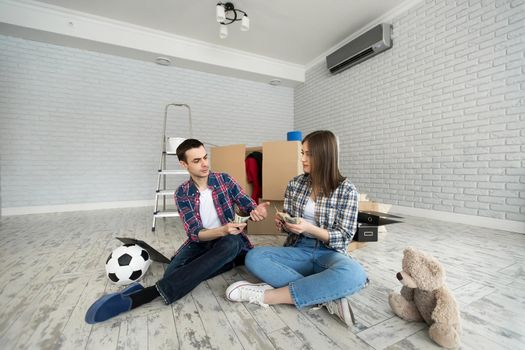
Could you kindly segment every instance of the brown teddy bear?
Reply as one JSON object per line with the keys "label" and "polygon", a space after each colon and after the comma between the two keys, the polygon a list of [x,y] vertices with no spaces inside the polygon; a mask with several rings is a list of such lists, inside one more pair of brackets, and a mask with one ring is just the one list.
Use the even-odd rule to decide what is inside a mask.
{"label": "brown teddy bear", "polygon": [[445,271],[437,260],[429,254],[408,246],[404,251],[402,266],[402,271],[397,273],[397,279],[404,285],[399,293],[392,292],[389,296],[389,304],[396,315],[408,321],[425,321],[429,326],[429,337],[441,346],[448,348],[455,348],[459,346],[460,320],[459,311],[455,299],[445,284]]}

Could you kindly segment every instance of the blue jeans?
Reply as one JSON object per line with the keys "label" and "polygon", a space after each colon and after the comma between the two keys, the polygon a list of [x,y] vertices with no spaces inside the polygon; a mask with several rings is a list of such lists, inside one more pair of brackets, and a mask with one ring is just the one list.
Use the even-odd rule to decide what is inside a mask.
{"label": "blue jeans", "polygon": [[166,304],[170,304],[186,295],[203,281],[207,280],[231,269],[243,261],[246,244],[240,235],[228,235],[212,241],[192,242],[180,249],[172,259],[165,271],[163,278],[156,283],[156,287]]}
{"label": "blue jeans", "polygon": [[261,247],[253,249],[246,255],[246,266],[250,272],[260,279],[276,288],[288,286],[294,303],[299,309],[337,299],[356,293],[364,287],[367,282],[367,276],[362,266],[356,261],[350,257],[325,247],[319,240],[301,236],[293,247]]}

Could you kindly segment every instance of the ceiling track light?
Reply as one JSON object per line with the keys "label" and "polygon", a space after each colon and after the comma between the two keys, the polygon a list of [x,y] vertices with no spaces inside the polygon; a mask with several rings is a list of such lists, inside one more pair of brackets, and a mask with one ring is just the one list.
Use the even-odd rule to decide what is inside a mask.
{"label": "ceiling track light", "polygon": [[216,4],[216,19],[219,24],[220,22],[220,30],[219,35],[222,40],[228,36],[228,31],[227,26],[237,21],[241,21],[241,31],[248,31],[250,26],[250,21],[248,16],[246,12],[235,8],[232,2],[228,2],[224,3],[220,2]]}

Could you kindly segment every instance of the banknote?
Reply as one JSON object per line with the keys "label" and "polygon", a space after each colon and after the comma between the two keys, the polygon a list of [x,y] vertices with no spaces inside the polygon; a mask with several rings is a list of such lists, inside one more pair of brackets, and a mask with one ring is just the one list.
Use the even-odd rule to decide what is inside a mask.
{"label": "banknote", "polygon": [[276,213],[280,219],[287,223],[294,224],[299,224],[300,222],[300,218],[294,217],[291,216],[287,213],[276,211]]}
{"label": "banknote", "polygon": [[230,222],[237,223],[247,223],[250,218],[250,216],[241,216],[236,213],[234,219]]}

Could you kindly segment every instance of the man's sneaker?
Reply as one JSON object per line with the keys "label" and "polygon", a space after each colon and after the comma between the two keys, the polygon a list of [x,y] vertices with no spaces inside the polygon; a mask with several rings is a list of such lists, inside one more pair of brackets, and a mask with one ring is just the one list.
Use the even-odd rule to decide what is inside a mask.
{"label": "man's sneaker", "polygon": [[329,313],[338,316],[340,320],[344,322],[347,326],[351,326],[356,324],[352,309],[350,304],[348,300],[344,297],[339,299],[333,300],[321,305],[326,307]]}
{"label": "man's sneaker", "polygon": [[85,317],[85,321],[89,324],[93,324],[105,321],[122,313],[130,310],[132,305],[132,301],[129,295],[144,289],[142,285],[138,283],[134,283],[119,292],[107,294],[103,296],[93,303],[87,311]]}
{"label": "man's sneaker", "polygon": [[269,289],[273,289],[274,288],[265,283],[256,284],[245,281],[240,281],[234,283],[227,288],[226,293],[226,298],[231,301],[240,302],[248,302],[260,305],[266,307],[269,305],[264,303],[264,292]]}

